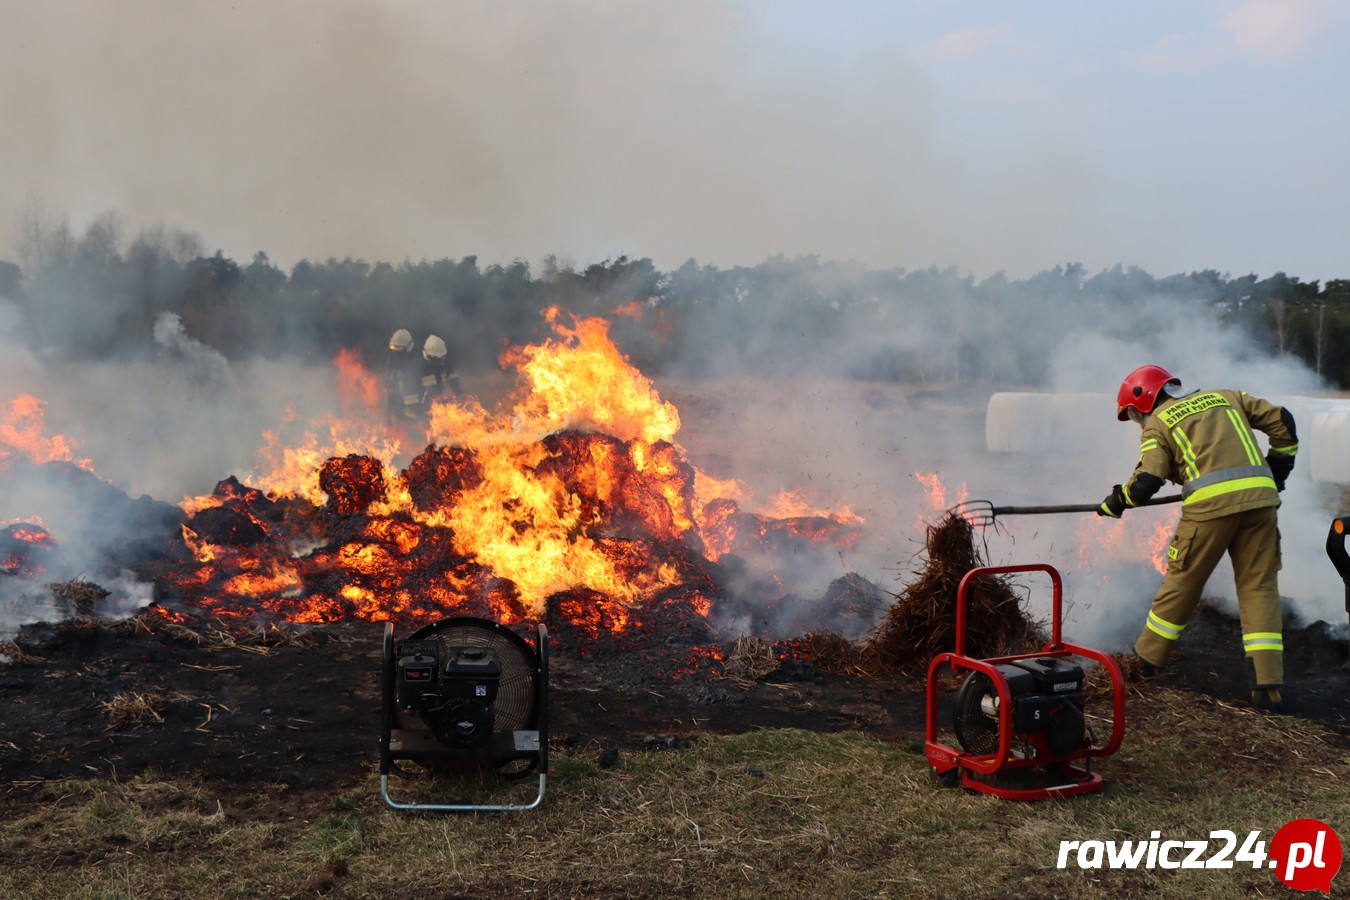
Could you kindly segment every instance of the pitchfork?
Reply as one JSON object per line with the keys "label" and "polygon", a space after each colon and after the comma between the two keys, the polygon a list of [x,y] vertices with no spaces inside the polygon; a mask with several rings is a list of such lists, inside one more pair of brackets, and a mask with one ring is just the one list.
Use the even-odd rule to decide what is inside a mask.
{"label": "pitchfork", "polygon": [[[954,514],[970,522],[972,526],[983,528],[993,524],[999,515],[1051,514],[1096,512],[1101,504],[1042,505],[1038,506],[995,506],[988,500],[973,500],[960,503],[946,510],[950,514]],[[1178,494],[1152,498],[1141,502],[1136,506],[1147,506],[1162,505],[1177,502],[1183,498]]]}

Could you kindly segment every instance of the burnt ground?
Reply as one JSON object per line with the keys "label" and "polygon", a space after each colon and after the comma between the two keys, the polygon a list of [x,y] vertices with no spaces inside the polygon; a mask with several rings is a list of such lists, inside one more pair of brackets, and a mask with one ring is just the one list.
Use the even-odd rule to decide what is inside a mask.
{"label": "burnt ground", "polygon": [[[225,795],[246,793],[262,784],[287,784],[295,801],[325,808],[333,791],[366,779],[378,757],[383,624],[354,621],[297,631],[256,632],[250,643],[177,627],[141,627],[157,617],[144,614],[132,620],[82,620],[26,627],[16,643],[1,648],[8,661],[0,665],[0,781],[6,805],[32,800],[43,782],[97,776],[125,778],[147,771],[197,776]],[[885,741],[914,746],[924,735],[924,685],[922,677],[871,678],[828,674],[805,662],[792,662],[756,681],[730,678],[720,664],[687,665],[691,647],[597,657],[555,650],[550,656],[549,725],[554,753],[600,754],[607,750],[677,749],[705,734],[791,727],[819,731],[857,730]],[[1293,712],[1326,724],[1350,743],[1350,670],[1344,638],[1332,640],[1321,624],[1287,631],[1287,683]],[[1184,636],[1171,668],[1154,683],[1243,703],[1245,683],[1237,622],[1203,606]]]}

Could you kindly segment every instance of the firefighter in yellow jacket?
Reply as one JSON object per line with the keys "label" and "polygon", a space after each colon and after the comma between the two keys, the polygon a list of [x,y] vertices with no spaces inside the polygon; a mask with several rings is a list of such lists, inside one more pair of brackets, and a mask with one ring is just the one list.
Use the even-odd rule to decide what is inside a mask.
{"label": "firefighter in yellow jacket", "polygon": [[[1145,365],[1128,374],[1120,388],[1117,403],[1119,420],[1134,420],[1142,429],[1139,459],[1128,482],[1116,485],[1100,506],[1097,514],[1115,518],[1152,497],[1169,480],[1182,486],[1182,513],[1168,549],[1167,570],[1134,649],[1147,675],[1163,667],[1198,603],[1205,583],[1225,552],[1233,564],[1244,650],[1253,676],[1252,703],[1257,709],[1282,710],[1283,660],[1282,619],[1277,577],[1281,561],[1276,511],[1298,447],[1295,423],[1289,410],[1238,390],[1179,391],[1182,382],[1160,366]],[[1263,457],[1252,429],[1264,432],[1270,451]]]}
{"label": "firefighter in yellow jacket", "polygon": [[384,385],[386,393],[389,424],[416,420],[421,397],[420,366],[414,350],[414,343],[411,333],[406,329],[399,328],[390,338],[384,373]]}

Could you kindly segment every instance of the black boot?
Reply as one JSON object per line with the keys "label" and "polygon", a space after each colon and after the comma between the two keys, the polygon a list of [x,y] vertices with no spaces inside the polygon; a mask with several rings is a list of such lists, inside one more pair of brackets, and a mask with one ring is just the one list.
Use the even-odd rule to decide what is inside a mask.
{"label": "black boot", "polygon": [[1251,704],[1255,710],[1276,714],[1282,714],[1286,711],[1280,685],[1258,686],[1251,691]]}
{"label": "black boot", "polygon": [[1151,680],[1161,674],[1161,668],[1151,663],[1134,653],[1126,655],[1118,655],[1118,661],[1124,677],[1127,682],[1138,682]]}

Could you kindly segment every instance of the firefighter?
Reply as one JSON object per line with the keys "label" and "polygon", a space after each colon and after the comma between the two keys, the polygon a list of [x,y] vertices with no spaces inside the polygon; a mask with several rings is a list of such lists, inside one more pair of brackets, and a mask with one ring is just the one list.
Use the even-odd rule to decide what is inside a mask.
{"label": "firefighter", "polygon": [[[1196,606],[1209,576],[1226,552],[1234,570],[1244,648],[1252,678],[1251,703],[1256,709],[1282,711],[1283,659],[1282,618],[1277,582],[1280,559],[1277,509],[1298,448],[1294,418],[1287,409],[1243,392],[1226,389],[1180,393],[1181,381],[1159,365],[1145,365],[1131,372],[1122,383],[1117,398],[1118,420],[1134,420],[1142,429],[1139,461],[1127,483],[1114,485],[1097,514],[1114,518],[1152,497],[1169,480],[1182,486],[1182,512],[1168,549],[1168,567],[1134,648],[1141,675],[1155,675],[1167,660]],[[1270,450],[1262,457],[1253,428],[1267,435]]]}
{"label": "firefighter", "polygon": [[385,369],[385,383],[388,411],[390,422],[404,421],[416,418],[421,399],[420,372],[411,334],[407,329],[400,328],[394,332],[390,339]]}
{"label": "firefighter", "polygon": [[424,342],[420,375],[420,401],[424,410],[429,410],[431,402],[444,398],[447,389],[453,393],[456,399],[462,399],[463,393],[459,378],[448,358],[446,344],[439,336],[431,335]]}

